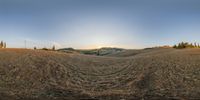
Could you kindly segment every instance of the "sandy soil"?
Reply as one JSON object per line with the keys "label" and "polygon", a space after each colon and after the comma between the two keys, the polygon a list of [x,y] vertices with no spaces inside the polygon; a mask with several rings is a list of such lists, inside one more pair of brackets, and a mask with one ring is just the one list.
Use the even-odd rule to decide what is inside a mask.
{"label": "sandy soil", "polygon": [[51,100],[88,100],[86,99],[95,100],[124,100],[147,99],[194,99],[200,99],[200,49],[181,49],[183,50],[168,48],[170,49],[152,49],[144,51],[130,50],[108,56],[101,56],[101,57],[59,52],[36,50],[14,49],[0,49],[0,100],[28,100],[26,99],[35,100],[42,100],[46,99]]}

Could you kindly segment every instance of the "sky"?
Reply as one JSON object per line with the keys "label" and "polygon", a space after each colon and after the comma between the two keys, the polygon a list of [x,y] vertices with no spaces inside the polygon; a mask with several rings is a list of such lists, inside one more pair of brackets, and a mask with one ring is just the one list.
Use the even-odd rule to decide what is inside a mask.
{"label": "sky", "polygon": [[50,48],[55,45],[57,49],[71,47],[78,49],[88,49],[104,47],[118,47],[123,48],[138,49],[162,45],[173,45],[181,41],[192,42],[200,42],[200,0],[0,0],[0,40],[7,42],[7,47],[14,48],[25,48],[23,47],[32,48],[35,46],[42,49],[43,47]]}

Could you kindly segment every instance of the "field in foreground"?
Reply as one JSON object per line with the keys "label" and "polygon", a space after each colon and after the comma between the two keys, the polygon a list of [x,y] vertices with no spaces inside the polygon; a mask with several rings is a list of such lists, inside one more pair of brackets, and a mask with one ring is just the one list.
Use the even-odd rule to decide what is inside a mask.
{"label": "field in foreground", "polygon": [[35,100],[42,100],[46,99],[51,100],[75,100],[79,99],[104,100],[111,100],[148,99],[200,99],[200,49],[183,49],[181,50],[169,48],[167,49],[132,50],[129,50],[107,56],[94,56],[90,55],[74,54],[58,52],[35,50],[11,49],[0,49],[0,100],[28,100],[26,99]]}

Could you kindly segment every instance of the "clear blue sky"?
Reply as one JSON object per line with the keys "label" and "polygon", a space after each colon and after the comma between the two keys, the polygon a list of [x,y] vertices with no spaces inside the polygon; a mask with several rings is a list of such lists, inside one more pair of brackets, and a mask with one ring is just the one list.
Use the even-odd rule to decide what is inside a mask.
{"label": "clear blue sky", "polygon": [[142,48],[160,45],[172,45],[181,41],[196,42],[200,42],[200,0],[0,0],[0,40],[3,40],[7,42],[8,47],[17,47],[19,48],[24,47],[24,41],[27,40],[27,47],[33,48],[33,46],[42,47],[50,47],[54,44],[58,48],[67,47],[71,47],[84,49],[102,47],[107,46],[127,48]]}

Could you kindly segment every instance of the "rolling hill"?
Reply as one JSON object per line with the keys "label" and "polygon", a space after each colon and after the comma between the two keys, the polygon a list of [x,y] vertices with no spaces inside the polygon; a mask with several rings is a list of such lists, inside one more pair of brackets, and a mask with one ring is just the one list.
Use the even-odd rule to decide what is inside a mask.
{"label": "rolling hill", "polygon": [[144,99],[200,99],[200,53],[200,49],[187,49],[157,48],[158,49],[138,50],[126,50],[105,56],[85,55],[77,53],[67,53],[56,51],[30,50],[26,49],[0,49],[0,99],[5,100],[5,99],[14,100],[42,100],[46,99],[51,100],[75,100],[79,99],[104,100],[121,100]]}
{"label": "rolling hill", "polygon": [[102,56],[109,55],[113,54],[118,53],[125,50],[126,49],[118,48],[114,48],[106,47],[102,47],[104,48],[96,49],[81,49],[83,50],[79,49],[67,48],[58,49],[57,51],[69,53],[78,53],[82,54],[91,55]]}

